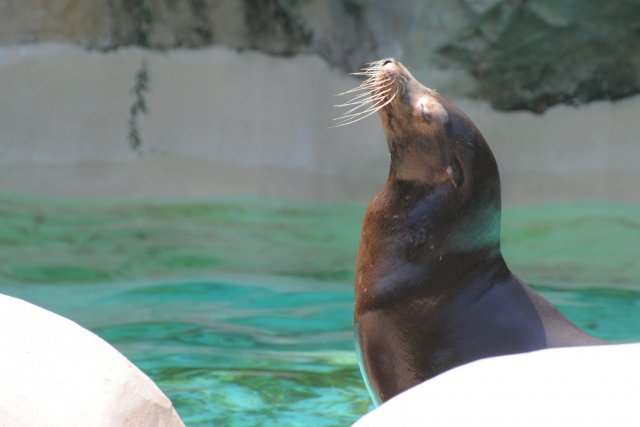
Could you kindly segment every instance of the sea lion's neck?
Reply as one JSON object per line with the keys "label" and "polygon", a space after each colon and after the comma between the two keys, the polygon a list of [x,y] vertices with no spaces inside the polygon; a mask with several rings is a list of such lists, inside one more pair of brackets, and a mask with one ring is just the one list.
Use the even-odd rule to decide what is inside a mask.
{"label": "sea lion's neck", "polygon": [[390,156],[389,181],[397,181],[416,182],[423,186],[434,186],[447,181],[451,181],[455,187],[458,183],[453,179],[459,176],[457,163],[452,154],[442,147],[435,141],[428,144],[412,138],[394,138],[388,140]]}
{"label": "sea lion's neck", "polygon": [[422,211],[422,215],[407,223],[411,227],[418,228],[423,226],[422,222],[429,224],[440,224],[433,233],[442,233],[437,240],[447,251],[473,251],[486,247],[495,247],[499,252],[501,204],[499,171],[494,157],[480,133],[476,131],[472,145],[463,139],[450,141],[438,134],[423,135],[413,134],[399,135],[399,132],[388,132],[387,137],[390,154],[390,163],[388,180],[381,194],[386,195],[381,199],[395,199],[399,204],[391,203],[387,206],[402,206],[413,211]]}
{"label": "sea lion's neck", "polygon": [[444,174],[447,166],[440,156],[427,156],[420,150],[415,150],[410,147],[402,149],[402,156],[398,155],[397,151],[392,152],[390,157],[389,180],[395,181],[418,182],[424,185],[435,185],[443,181]]}
{"label": "sea lion's neck", "polygon": [[[425,185],[419,182],[390,179],[382,190],[370,203],[365,216],[357,266],[358,286],[372,288],[361,293],[374,298],[384,295],[383,302],[390,295],[404,295],[412,289],[446,296],[448,287],[464,286],[467,277],[489,268],[502,259],[499,247],[499,211],[492,206],[478,207],[468,203],[451,184],[446,182],[434,185]],[[365,297],[358,305],[358,310],[376,302]]]}
{"label": "sea lion's neck", "polygon": [[[408,243],[412,244],[414,250],[423,256],[430,254],[435,257],[443,253],[465,253],[484,251],[492,256],[500,250],[500,222],[501,216],[499,192],[489,182],[485,188],[475,188],[467,183],[462,186],[456,186],[447,175],[426,183],[421,181],[397,179],[397,175],[390,171],[390,177],[382,191],[369,207],[372,212],[380,211],[384,218],[395,218],[401,221],[393,226],[389,236],[406,238]],[[467,193],[471,188],[477,196],[471,199]],[[498,192],[498,199],[494,196]]]}

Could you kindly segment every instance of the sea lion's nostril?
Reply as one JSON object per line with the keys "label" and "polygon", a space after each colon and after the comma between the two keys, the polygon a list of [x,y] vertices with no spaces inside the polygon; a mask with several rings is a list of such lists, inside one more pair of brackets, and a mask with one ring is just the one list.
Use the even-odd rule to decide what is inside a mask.
{"label": "sea lion's nostril", "polygon": [[390,63],[392,63],[395,61],[392,59],[387,59],[383,62],[383,66],[384,66]]}

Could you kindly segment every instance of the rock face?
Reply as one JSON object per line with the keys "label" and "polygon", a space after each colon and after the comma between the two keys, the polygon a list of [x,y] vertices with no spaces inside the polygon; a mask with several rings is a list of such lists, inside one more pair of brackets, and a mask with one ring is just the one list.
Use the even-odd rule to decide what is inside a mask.
{"label": "rock face", "polygon": [[2,351],[0,355],[0,425],[17,427],[38,426],[76,426],[185,427],[171,403],[152,381],[123,356],[103,340],[69,320],[21,300],[0,294],[0,336],[2,340]]}
{"label": "rock face", "polygon": [[560,103],[578,104],[597,99],[617,99],[636,93],[640,87],[640,1],[623,1],[603,2],[599,1],[565,2],[544,0],[540,1],[493,1],[490,7],[473,6],[476,2],[458,2],[467,6],[468,25],[448,42],[439,48],[439,53],[455,64],[463,65],[478,81],[477,95],[488,100],[499,109],[527,109],[540,113],[549,106]]}
{"label": "rock face", "polygon": [[223,45],[240,50],[255,49],[277,55],[290,55],[313,52],[344,71],[355,71],[368,61],[388,56],[397,56],[414,67],[414,74],[451,94],[476,97],[490,101],[495,108],[509,110],[525,109],[539,113],[556,103],[577,104],[599,99],[616,99],[640,92],[640,2],[633,0],[600,1],[590,0],[560,2],[553,0],[428,0],[420,2],[409,0],[304,0],[138,0],[0,0],[0,44],[44,41],[68,41],[90,48],[109,49],[132,45],[161,49]]}
{"label": "rock face", "polygon": [[350,71],[357,70],[364,63],[376,58],[371,29],[363,17],[365,6],[353,1],[240,0],[109,0],[0,0],[0,44],[42,41],[64,41],[77,43],[89,48],[110,49],[133,45],[158,49],[169,49],[179,47],[200,47],[218,44],[241,50],[250,49],[287,56],[305,52],[317,52],[333,64]]}

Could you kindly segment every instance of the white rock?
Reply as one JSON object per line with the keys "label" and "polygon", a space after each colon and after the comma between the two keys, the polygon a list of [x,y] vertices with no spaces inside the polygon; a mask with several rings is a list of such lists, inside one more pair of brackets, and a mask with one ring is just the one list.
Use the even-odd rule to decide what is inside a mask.
{"label": "white rock", "polygon": [[68,319],[16,298],[0,295],[0,338],[1,342],[0,361],[0,426],[20,427],[25,426],[55,427],[92,426],[162,426],[171,427],[184,425],[168,399],[150,379],[122,355],[102,339]]}
{"label": "white rock", "polygon": [[355,423],[353,427],[485,426],[640,426],[640,411],[637,406],[640,401],[640,344],[593,346],[543,350],[525,354],[497,357],[478,361],[459,367],[414,387],[388,401]]}

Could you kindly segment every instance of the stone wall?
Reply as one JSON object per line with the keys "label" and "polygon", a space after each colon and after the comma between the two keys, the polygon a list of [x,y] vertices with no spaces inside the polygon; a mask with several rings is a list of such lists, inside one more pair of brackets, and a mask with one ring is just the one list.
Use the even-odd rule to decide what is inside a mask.
{"label": "stone wall", "polygon": [[[223,47],[163,52],[130,47],[105,53],[59,44],[0,47],[0,190],[63,196],[97,196],[172,197],[247,194],[304,199],[343,200],[367,200],[385,183],[388,167],[388,151],[377,116],[342,128],[330,128],[339,111],[331,106],[342,99],[333,95],[357,85],[357,80],[330,66],[317,55],[305,54],[285,59],[258,52],[241,52]],[[571,200],[594,199],[640,203],[640,168],[636,165],[640,155],[640,96],[615,102],[601,101],[578,107],[556,106],[539,115],[528,112],[498,112],[482,101],[459,98],[453,100],[475,121],[494,151],[500,167],[505,205]],[[133,89],[143,69],[148,73],[147,89],[140,92],[147,110],[134,118],[141,145],[131,146],[132,107],[139,101]]]}

